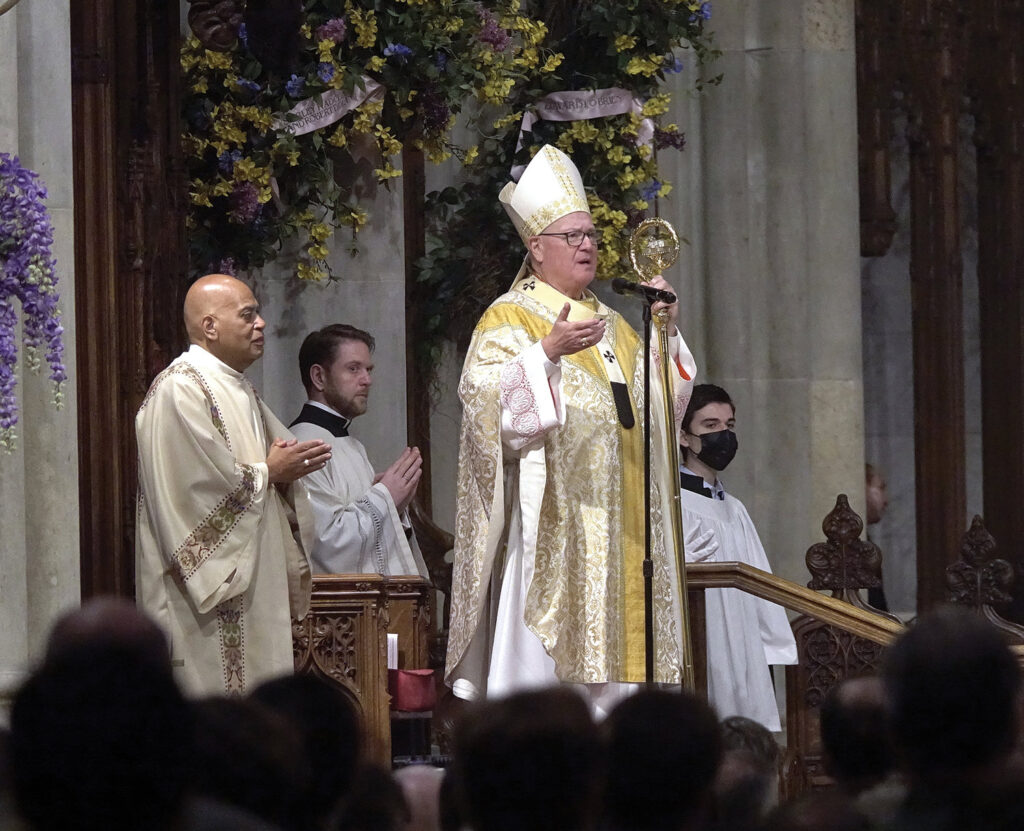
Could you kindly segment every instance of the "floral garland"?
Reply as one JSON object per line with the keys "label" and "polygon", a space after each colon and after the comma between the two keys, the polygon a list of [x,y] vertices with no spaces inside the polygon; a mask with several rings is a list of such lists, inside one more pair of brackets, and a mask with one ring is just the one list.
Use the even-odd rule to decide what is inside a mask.
{"label": "floral garland", "polygon": [[[695,92],[721,79],[701,74],[717,55],[706,27],[712,11],[708,0],[592,0],[559,4],[563,18],[551,20],[551,33],[545,45],[565,56],[557,75],[534,76],[522,85],[493,123],[492,134],[483,140],[463,186],[429,194],[427,254],[420,263],[417,307],[420,311],[421,372],[432,373],[446,338],[463,349],[482,310],[506,289],[523,256],[522,244],[496,199],[514,165],[525,165],[545,142],[554,144],[568,153],[581,171],[595,225],[604,234],[597,267],[599,279],[629,273],[628,229],[642,220],[656,198],[666,196],[672,188],[658,169],[655,150],[683,148],[686,140],[676,124],[656,124],[669,108],[671,98],[658,87],[667,74],[692,71]],[[640,111],[580,121],[537,121],[522,137],[522,148],[516,151],[523,114],[543,96],[555,91],[626,89],[640,103]],[[655,121],[651,144],[640,140],[645,118]],[[677,55],[685,47],[686,63]]]}
{"label": "floral garland", "polygon": [[27,368],[35,372],[40,368],[39,352],[44,351],[54,389],[54,402],[58,409],[62,406],[62,387],[67,378],[64,365],[61,318],[57,306],[55,262],[51,254],[53,229],[43,202],[48,194],[37,174],[22,167],[18,158],[0,152],[0,329],[0,446],[9,452],[15,447],[18,406],[16,395],[17,344],[15,335],[18,319],[13,303],[16,298],[20,303],[23,319],[22,340]]}
{"label": "floral garland", "polygon": [[[503,103],[523,78],[550,74],[562,57],[540,46],[547,32],[543,24],[519,13],[519,0],[484,3],[470,0],[397,0],[388,4],[366,0],[305,0],[293,61],[271,61],[243,23],[235,46],[226,52],[209,51],[191,37],[181,54],[185,91],[185,146],[190,184],[190,211],[187,219],[192,267],[194,271],[252,269],[273,260],[291,238],[301,241],[297,277],[316,281],[332,274],[328,261],[330,236],[340,225],[358,231],[369,219],[352,178],[368,171],[377,185],[401,174],[394,161],[406,141],[424,150],[427,158],[436,163],[456,154],[467,160],[473,157],[452,144],[449,133],[464,102],[471,98],[495,105]],[[339,119],[302,134],[296,130],[294,107],[304,101],[319,106],[330,96],[347,94],[356,105]]]}

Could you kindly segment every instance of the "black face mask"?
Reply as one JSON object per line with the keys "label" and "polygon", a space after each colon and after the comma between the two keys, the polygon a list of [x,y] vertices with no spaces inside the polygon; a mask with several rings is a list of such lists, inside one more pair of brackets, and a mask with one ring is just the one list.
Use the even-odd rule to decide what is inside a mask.
{"label": "black face mask", "polygon": [[727,429],[698,435],[701,442],[701,451],[695,456],[709,467],[716,471],[723,471],[734,458],[738,448],[738,441],[734,431]]}

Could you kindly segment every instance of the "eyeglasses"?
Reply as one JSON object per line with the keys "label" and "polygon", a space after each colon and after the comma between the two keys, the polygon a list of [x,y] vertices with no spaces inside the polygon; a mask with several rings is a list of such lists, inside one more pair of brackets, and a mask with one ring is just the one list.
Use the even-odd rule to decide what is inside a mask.
{"label": "eyeglasses", "polygon": [[602,239],[602,232],[599,230],[586,231],[574,230],[569,232],[551,233],[540,233],[536,236],[557,236],[565,238],[566,243],[572,247],[579,247],[586,237],[596,246],[600,244]]}

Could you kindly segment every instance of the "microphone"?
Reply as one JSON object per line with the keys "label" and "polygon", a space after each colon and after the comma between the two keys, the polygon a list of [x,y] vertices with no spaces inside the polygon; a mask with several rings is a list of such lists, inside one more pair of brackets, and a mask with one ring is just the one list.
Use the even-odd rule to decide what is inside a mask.
{"label": "microphone", "polygon": [[629,293],[644,299],[647,303],[662,302],[673,305],[677,300],[676,295],[670,292],[624,279],[620,277],[614,277],[611,282],[611,286],[614,292],[623,295]]}

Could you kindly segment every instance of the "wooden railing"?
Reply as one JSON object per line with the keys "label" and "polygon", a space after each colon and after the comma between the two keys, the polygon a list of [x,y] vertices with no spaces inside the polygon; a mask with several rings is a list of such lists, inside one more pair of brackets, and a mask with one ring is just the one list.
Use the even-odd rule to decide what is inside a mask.
{"label": "wooden railing", "polygon": [[743,563],[735,562],[715,563],[695,563],[687,565],[688,590],[692,593],[709,588],[736,588],[783,606],[792,611],[811,616],[880,645],[887,645],[903,631],[904,626],[879,613],[859,608],[844,600],[829,596]]}
{"label": "wooden railing", "polygon": [[[861,599],[861,591],[881,584],[881,555],[876,546],[859,538],[864,526],[841,494],[822,526],[828,541],[810,546],[806,559],[811,578],[807,587],[740,562],[687,564],[688,591],[696,689],[707,690],[706,637],[704,593],[707,589],[732,588],[778,604],[797,615],[791,622],[797,642],[799,665],[786,667],[787,745],[781,792],[788,797],[827,783],[821,762],[817,709],[826,692],[845,678],[877,669],[884,648],[900,635],[905,626],[892,616],[873,610]],[[447,617],[442,611],[435,627],[432,609],[435,590],[444,598],[450,589],[451,565],[444,563],[444,553],[451,545],[451,535],[423,533],[421,545],[430,565],[431,582],[417,576],[386,578],[375,575],[337,575],[315,577],[311,613],[294,627],[296,670],[322,675],[349,694],[366,719],[371,756],[385,764],[390,757],[390,717],[386,675],[386,633],[399,633],[401,667],[433,667],[439,676],[443,664]],[[1005,602],[1013,573],[1008,564],[996,557],[994,542],[977,517],[965,536],[960,559],[947,569],[951,602],[969,606],[1004,631],[1024,667],[1024,628],[1004,621],[992,607]],[[443,689],[434,716],[434,737],[444,752],[457,704]]]}

